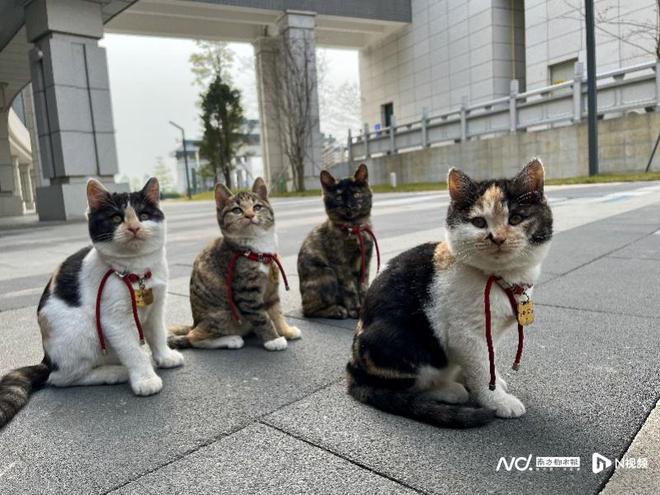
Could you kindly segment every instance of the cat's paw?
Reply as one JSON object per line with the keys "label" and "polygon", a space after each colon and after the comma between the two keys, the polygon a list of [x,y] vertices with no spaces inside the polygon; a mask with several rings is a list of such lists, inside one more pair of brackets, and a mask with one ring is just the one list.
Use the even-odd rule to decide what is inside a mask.
{"label": "cat's paw", "polygon": [[324,317],[328,318],[337,319],[346,319],[348,316],[348,312],[346,308],[342,306],[337,305],[329,308],[324,316]]}
{"label": "cat's paw", "polygon": [[508,385],[506,381],[498,375],[496,380],[497,386],[497,387],[502,389],[503,391],[507,392],[508,390]]}
{"label": "cat's paw", "polygon": [[231,335],[229,336],[220,337],[223,341],[223,346],[227,349],[241,349],[244,345],[244,339],[239,335]]}
{"label": "cat's paw", "polygon": [[452,404],[462,404],[468,402],[469,398],[469,393],[463,385],[457,382],[450,382],[448,383],[444,383],[432,390],[428,392],[428,396],[434,400]]}
{"label": "cat's paw", "polygon": [[154,374],[152,376],[148,376],[144,378],[131,382],[131,387],[135,395],[142,396],[147,396],[155,394],[161,391],[163,386],[162,379],[158,375]]}
{"label": "cat's paw", "polygon": [[497,402],[495,405],[496,415],[501,418],[516,418],[525,414],[526,410],[524,405],[518,398],[511,394],[505,393]]}
{"label": "cat's paw", "polygon": [[163,355],[154,356],[156,363],[160,368],[172,368],[182,366],[184,363],[184,357],[179,351],[170,349],[169,351],[162,354]]}
{"label": "cat's paw", "polygon": [[273,339],[264,343],[265,348],[270,351],[279,351],[287,349],[287,340],[283,337],[279,337],[274,339]]}
{"label": "cat's paw", "polygon": [[300,339],[302,335],[301,331],[298,327],[294,326],[289,326],[286,332],[282,333],[282,337],[283,336],[288,340],[295,340]]}

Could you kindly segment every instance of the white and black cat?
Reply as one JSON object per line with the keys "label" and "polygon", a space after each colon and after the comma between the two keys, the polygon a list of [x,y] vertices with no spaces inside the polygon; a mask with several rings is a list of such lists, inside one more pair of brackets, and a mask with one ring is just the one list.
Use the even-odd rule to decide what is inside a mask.
{"label": "white and black cat", "polygon": [[[159,183],[152,177],[141,191],[132,193],[109,193],[100,182],[90,179],[87,185],[88,213],[88,227],[92,244],[69,257],[54,272],[43,293],[37,311],[45,355],[41,364],[20,368],[9,373],[0,380],[0,427],[7,423],[27,402],[32,389],[47,383],[56,386],[96,385],[129,382],[135,395],[145,396],[157,393],[162,389],[162,380],[155,372],[149,354],[142,348],[134,315],[135,310],[156,364],[164,369],[183,365],[183,355],[168,347],[164,315],[168,276],[168,269],[165,254],[166,221],[159,204]],[[102,281],[107,278],[103,290],[97,312],[97,301]],[[144,301],[144,305],[133,305],[133,294]],[[102,331],[98,331],[97,317]]]}
{"label": "white and black cat", "polygon": [[[493,275],[501,286],[493,286],[490,295],[493,341],[516,324],[511,301],[505,291],[507,287],[524,288],[524,292],[513,296],[519,304],[522,297],[531,297],[531,287],[539,277],[541,264],[547,253],[552,235],[552,215],[543,192],[544,170],[541,161],[534,159],[514,179],[477,182],[454,168],[449,173],[448,184],[451,201],[446,220],[446,242],[422,244],[395,257],[368,290],[354,338],[351,361],[347,364],[349,393],[356,399],[388,412],[443,426],[468,427],[485,423],[494,417],[519,417],[526,412],[521,401],[507,391],[507,384],[497,375],[491,376],[485,330],[485,286]],[[478,407],[465,405],[471,398]]]}

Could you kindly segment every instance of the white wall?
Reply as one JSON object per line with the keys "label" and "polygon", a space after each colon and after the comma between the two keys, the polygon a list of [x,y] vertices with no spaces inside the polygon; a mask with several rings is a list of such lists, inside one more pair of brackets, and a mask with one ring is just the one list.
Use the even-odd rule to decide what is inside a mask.
{"label": "white wall", "polygon": [[[510,79],[519,79],[521,91],[550,85],[550,65],[572,59],[585,60],[584,16],[580,9],[584,0],[412,0],[412,23],[379,42],[360,51],[360,78],[362,105],[362,118],[371,128],[381,120],[381,105],[392,101],[398,124],[419,119],[425,106],[432,115],[459,108],[463,95],[473,104],[509,94]],[[595,0],[597,24],[597,55],[599,72],[636,64],[651,60],[654,43],[651,36],[630,34],[637,27],[623,24],[636,22],[657,23],[657,0]]]}
{"label": "white wall", "polygon": [[[525,0],[527,82],[528,90],[550,84],[549,65],[576,58],[586,66],[586,48],[583,5],[583,0]],[[653,59],[654,44],[651,36],[632,32],[638,30],[638,23],[658,23],[657,0],[595,0],[597,59],[597,73],[646,62]]]}
{"label": "white wall", "polygon": [[[360,76],[363,120],[372,126],[380,120],[380,105],[392,101],[398,122],[404,122],[419,118],[424,106],[433,114],[458,107],[463,96],[468,96],[471,102],[485,101],[509,93],[509,82],[513,74],[512,61],[512,39],[515,34],[520,42],[523,38],[523,29],[512,30],[511,22],[521,22],[520,14],[516,20],[512,20],[511,6],[520,11],[522,2],[518,0],[469,1],[451,0],[412,0],[412,23],[380,42],[360,51]],[[523,57],[522,47],[518,47],[518,57]]]}

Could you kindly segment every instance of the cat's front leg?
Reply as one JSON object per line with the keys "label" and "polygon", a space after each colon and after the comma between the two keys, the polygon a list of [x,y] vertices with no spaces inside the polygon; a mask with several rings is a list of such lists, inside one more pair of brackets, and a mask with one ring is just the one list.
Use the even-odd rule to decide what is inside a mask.
{"label": "cat's front leg", "polygon": [[287,341],[285,337],[278,334],[267,312],[261,309],[257,310],[240,308],[243,316],[248,322],[252,330],[262,341],[264,346],[267,350],[274,351],[283,350],[287,348]]}
{"label": "cat's front leg", "polygon": [[486,343],[484,339],[473,338],[455,339],[451,351],[452,358],[460,364],[465,385],[469,389],[471,397],[483,407],[495,410],[498,417],[505,418],[515,418],[524,415],[526,411],[523,403],[515,396],[506,391],[506,382],[498,378],[496,390],[489,390],[490,372]]}
{"label": "cat's front leg", "polygon": [[162,380],[154,371],[149,355],[141,348],[133,320],[126,318],[118,319],[115,315],[115,319],[112,323],[104,325],[104,333],[109,344],[115,351],[119,360],[128,370],[129,382],[134,393],[140,396],[146,396],[156,394],[162,390]]}
{"label": "cat's front leg", "polygon": [[359,312],[361,307],[360,288],[360,275],[353,273],[353,277],[342,280],[341,286],[342,290],[342,298],[343,306],[347,309],[348,317],[357,319],[359,316]]}
{"label": "cat's front leg", "polygon": [[269,316],[279,335],[283,336],[288,340],[293,340],[301,338],[301,331],[298,327],[289,325],[284,316],[279,302],[272,305],[267,311]]}
{"label": "cat's front leg", "polygon": [[172,368],[184,365],[184,356],[178,351],[170,348],[167,343],[167,331],[164,319],[164,314],[166,290],[157,290],[155,301],[146,321],[143,322],[143,326],[145,337],[151,349],[153,357],[157,365],[161,368]]}

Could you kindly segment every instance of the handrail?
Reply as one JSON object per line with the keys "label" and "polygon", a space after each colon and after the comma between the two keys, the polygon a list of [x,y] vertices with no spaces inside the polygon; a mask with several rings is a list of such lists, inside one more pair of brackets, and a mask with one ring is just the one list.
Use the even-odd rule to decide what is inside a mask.
{"label": "handrail", "polygon": [[[465,97],[460,107],[434,115],[423,114],[421,119],[399,124],[392,116],[392,126],[372,131],[365,126],[360,135],[349,135],[347,146],[347,155],[354,160],[367,158],[373,155],[390,154],[455,141],[462,141],[484,135],[493,135],[518,132],[529,127],[541,128],[563,122],[571,124],[579,123],[584,116],[584,100],[586,96],[586,77],[581,63],[576,63],[574,80],[518,93],[518,81],[512,81],[510,95],[471,105]],[[599,101],[599,114],[622,112],[638,109],[660,109],[660,61],[651,61],[631,66],[607,71],[597,74]],[[633,77],[625,77],[650,69],[656,72]]]}

